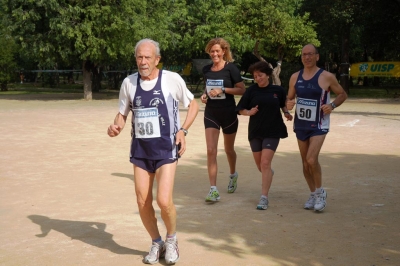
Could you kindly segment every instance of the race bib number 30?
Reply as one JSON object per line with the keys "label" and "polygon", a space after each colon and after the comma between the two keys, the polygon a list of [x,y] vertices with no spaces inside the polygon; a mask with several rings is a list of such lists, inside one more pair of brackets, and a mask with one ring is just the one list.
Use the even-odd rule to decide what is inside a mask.
{"label": "race bib number 30", "polygon": [[160,125],[158,115],[158,110],[155,106],[154,108],[134,109],[135,120],[134,124],[135,128],[135,134],[136,138],[154,138],[159,137],[161,136],[160,131]]}
{"label": "race bib number 30", "polygon": [[296,111],[297,117],[302,120],[313,121],[315,121],[316,116],[317,112],[317,100],[307,99],[301,98],[297,98]]}

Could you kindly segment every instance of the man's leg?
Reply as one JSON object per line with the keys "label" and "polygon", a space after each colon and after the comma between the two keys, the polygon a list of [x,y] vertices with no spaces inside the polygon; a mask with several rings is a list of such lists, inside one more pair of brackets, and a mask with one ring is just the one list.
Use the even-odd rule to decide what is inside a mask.
{"label": "man's leg", "polygon": [[311,192],[314,192],[315,190],[315,185],[310,171],[306,160],[309,146],[309,139],[308,139],[304,141],[298,139],[298,144],[300,153],[302,160],[303,170],[303,174],[305,178]]}
{"label": "man's leg", "polygon": [[152,190],[154,179],[155,173],[150,173],[143,169],[134,165],[134,175],[135,189],[139,211],[140,216],[143,224],[150,236],[153,240],[159,238],[160,234],[157,225],[157,220],[155,216],[155,212],[152,203],[153,199]]}
{"label": "man's leg", "polygon": [[167,264],[173,264],[179,260],[179,252],[178,243],[176,235],[176,210],[175,206],[173,202],[173,191],[175,175],[176,170],[177,162],[173,162],[175,163],[165,164],[158,168],[156,172],[156,177],[158,185],[157,194],[157,202],[161,210],[161,215],[164,222],[166,226],[167,232],[166,240],[164,246],[165,256],[165,260]]}
{"label": "man's leg", "polygon": [[325,208],[326,204],[326,191],[321,190],[322,184],[322,176],[321,167],[318,160],[319,154],[324,141],[327,134],[314,136],[309,139],[305,141],[298,140],[298,143],[302,159],[303,165],[303,172],[308,185],[311,192],[311,194],[304,206],[305,209],[312,209],[316,210],[321,211]]}
{"label": "man's leg", "polygon": [[318,159],[319,154],[326,136],[326,135],[320,135],[314,136],[305,141],[298,140],[298,144],[303,164],[303,172],[306,180],[311,192],[314,192],[316,188],[321,187],[322,183],[322,174],[320,165]]}
{"label": "man's leg", "polygon": [[173,202],[173,191],[175,175],[176,170],[177,162],[165,164],[158,168],[156,172],[156,177],[158,185],[157,192],[157,203],[161,210],[161,216],[166,226],[167,231],[167,235],[173,235],[176,231],[176,210],[175,206]]}
{"label": "man's leg", "polygon": [[322,176],[321,167],[318,160],[320,151],[324,142],[326,135],[327,134],[323,135],[320,135],[314,136],[309,139],[309,144],[307,152],[306,161],[314,183],[315,187],[316,188],[320,188],[322,185]]}

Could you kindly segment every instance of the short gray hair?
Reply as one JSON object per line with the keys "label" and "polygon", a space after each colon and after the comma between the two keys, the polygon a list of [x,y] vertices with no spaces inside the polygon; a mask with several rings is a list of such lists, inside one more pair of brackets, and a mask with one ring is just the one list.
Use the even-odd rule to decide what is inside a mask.
{"label": "short gray hair", "polygon": [[137,42],[135,48],[135,55],[137,52],[137,50],[140,45],[144,43],[151,43],[155,46],[156,50],[156,54],[157,56],[161,56],[160,54],[160,50],[159,43],[151,39],[147,38],[143,39]]}

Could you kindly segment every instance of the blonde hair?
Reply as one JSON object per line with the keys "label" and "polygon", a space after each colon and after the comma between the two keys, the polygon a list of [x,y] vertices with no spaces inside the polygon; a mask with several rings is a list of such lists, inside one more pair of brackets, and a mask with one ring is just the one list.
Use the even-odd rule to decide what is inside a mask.
{"label": "blonde hair", "polygon": [[225,52],[224,53],[223,59],[228,62],[233,62],[232,54],[230,50],[230,45],[227,41],[222,38],[213,38],[215,39],[211,39],[206,46],[205,51],[209,55],[212,47],[213,46],[217,44],[220,45],[221,49]]}

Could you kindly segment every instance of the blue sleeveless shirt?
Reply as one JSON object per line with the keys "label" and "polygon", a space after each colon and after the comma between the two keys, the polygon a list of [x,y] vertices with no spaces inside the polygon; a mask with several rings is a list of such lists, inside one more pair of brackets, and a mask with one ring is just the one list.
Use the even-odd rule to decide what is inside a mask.
{"label": "blue sleeveless shirt", "polygon": [[309,80],[303,79],[303,68],[299,73],[295,86],[297,99],[296,104],[296,109],[294,123],[294,131],[299,130],[313,130],[318,129],[325,130],[329,131],[330,115],[328,114],[324,114],[321,109],[322,105],[330,102],[330,92],[323,89],[319,86],[318,81],[320,74],[325,70],[319,69],[317,73]]}
{"label": "blue sleeveless shirt", "polygon": [[140,75],[138,72],[137,87],[131,109],[134,117],[132,124],[132,139],[130,157],[154,160],[177,159],[177,151],[175,143],[175,135],[178,130],[179,120],[178,105],[178,101],[174,100],[171,95],[165,96],[161,88],[162,70],[160,70],[157,82],[153,89],[147,91],[143,90],[140,84]]}

